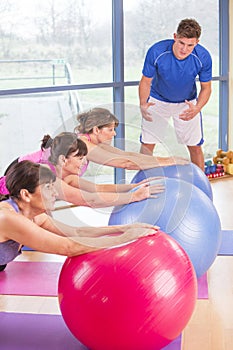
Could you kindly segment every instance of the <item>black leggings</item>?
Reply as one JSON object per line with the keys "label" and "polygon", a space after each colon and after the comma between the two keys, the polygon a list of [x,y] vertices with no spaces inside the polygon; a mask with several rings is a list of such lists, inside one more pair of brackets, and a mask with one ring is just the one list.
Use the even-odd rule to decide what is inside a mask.
{"label": "black leggings", "polygon": [[4,270],[6,268],[7,264],[3,265],[0,265],[0,272]]}
{"label": "black leggings", "polygon": [[15,159],[13,162],[10,163],[10,164],[7,168],[4,173],[4,177],[10,169],[14,164],[18,163],[18,159],[20,158]]}

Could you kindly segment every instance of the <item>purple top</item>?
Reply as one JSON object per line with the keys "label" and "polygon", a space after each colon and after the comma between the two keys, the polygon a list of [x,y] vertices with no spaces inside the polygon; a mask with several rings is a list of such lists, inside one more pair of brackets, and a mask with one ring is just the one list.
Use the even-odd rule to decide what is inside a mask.
{"label": "purple top", "polygon": [[[21,254],[20,246],[22,245],[17,242],[12,240],[8,240],[4,242],[0,242],[0,265],[4,265],[15,259],[17,256]],[[19,209],[16,203],[10,198],[4,202],[7,202],[13,207],[16,212],[19,212]]]}

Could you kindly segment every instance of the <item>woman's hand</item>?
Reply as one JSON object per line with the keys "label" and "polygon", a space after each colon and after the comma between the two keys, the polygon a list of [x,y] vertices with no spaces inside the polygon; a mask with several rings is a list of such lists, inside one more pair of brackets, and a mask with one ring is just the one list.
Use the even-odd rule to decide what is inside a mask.
{"label": "woman's hand", "polygon": [[150,184],[150,183],[158,180],[162,180],[165,178],[161,176],[156,176],[154,177],[150,177],[143,180],[139,182],[134,184],[134,187],[137,187],[143,184]]}
{"label": "woman's hand", "polygon": [[139,185],[132,190],[133,194],[132,202],[133,201],[140,201],[149,198],[157,198],[156,194],[162,193],[165,189],[164,181],[163,178],[158,178],[160,177],[156,178],[152,178],[148,179]]}
{"label": "woman's hand", "polygon": [[156,157],[158,161],[159,165],[160,166],[164,166],[179,165],[186,165],[190,163],[190,160],[186,159],[182,157],[178,157],[174,156],[175,157]]}
{"label": "woman's hand", "polygon": [[159,227],[144,223],[133,223],[135,224],[124,225],[125,227],[125,231],[122,235],[118,236],[122,242],[120,243],[123,243],[129,241],[134,240],[138,238],[153,235],[155,235],[159,229]]}
{"label": "woman's hand", "polygon": [[140,229],[142,230],[147,229],[151,229],[158,232],[159,228],[160,227],[152,225],[147,223],[143,223],[137,222],[135,223],[133,223],[122,225],[121,224],[122,232],[125,232],[130,229]]}

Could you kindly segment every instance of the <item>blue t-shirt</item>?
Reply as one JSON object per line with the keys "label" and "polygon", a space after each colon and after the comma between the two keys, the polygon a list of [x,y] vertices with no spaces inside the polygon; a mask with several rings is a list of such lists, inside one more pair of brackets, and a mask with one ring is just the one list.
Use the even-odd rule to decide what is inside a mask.
{"label": "blue t-shirt", "polygon": [[172,48],[174,40],[170,39],[158,42],[151,46],[147,52],[142,73],[145,77],[152,78],[152,81],[150,95],[155,98],[162,101],[176,103],[183,102],[186,100],[191,100],[197,97],[196,77],[199,77],[200,82],[209,82],[212,78],[212,60],[208,51],[201,45],[197,44],[192,52],[189,56],[182,60],[177,59],[173,53]]}

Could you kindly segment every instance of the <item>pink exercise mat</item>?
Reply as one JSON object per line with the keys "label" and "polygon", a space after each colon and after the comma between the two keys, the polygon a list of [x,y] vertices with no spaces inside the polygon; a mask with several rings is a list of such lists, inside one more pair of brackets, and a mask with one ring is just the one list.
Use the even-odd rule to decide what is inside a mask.
{"label": "pink exercise mat", "polygon": [[[14,261],[9,263],[6,269],[2,272],[0,272],[0,294],[9,295],[20,295],[43,296],[57,296],[57,287],[59,275],[62,267],[63,263],[59,262],[22,262]],[[207,278],[206,274],[198,279],[198,299],[208,299],[208,287]]]}
{"label": "pink exercise mat", "polygon": [[44,296],[57,296],[57,285],[60,272],[62,266],[62,262],[18,262],[14,261],[9,263],[4,271],[0,272],[0,294],[17,295]]}

